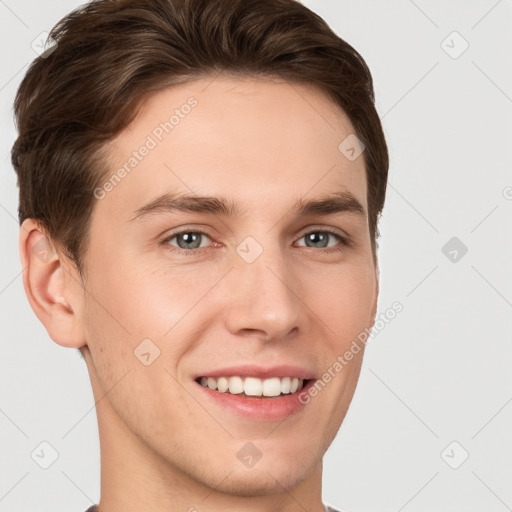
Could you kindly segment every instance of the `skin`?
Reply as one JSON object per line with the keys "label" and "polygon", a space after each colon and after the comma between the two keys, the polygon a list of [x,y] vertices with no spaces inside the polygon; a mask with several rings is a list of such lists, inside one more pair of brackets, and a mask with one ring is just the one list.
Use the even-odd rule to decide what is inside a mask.
{"label": "skin", "polygon": [[[86,280],[82,284],[76,270],[58,248],[49,262],[40,261],[31,250],[45,236],[34,220],[27,219],[19,233],[25,290],[32,307],[56,344],[83,349],[96,402],[101,448],[101,510],[110,512],[229,511],[324,511],[321,494],[322,458],[345,417],[358,380],[364,349],[299,412],[280,421],[247,420],[206,401],[191,376],[213,368],[252,362],[267,366],[286,363],[312,368],[318,379],[350,346],[357,334],[373,325],[378,299],[378,268],[373,257],[367,216],[348,212],[299,218],[290,214],[290,208],[299,198],[315,199],[337,190],[350,191],[367,211],[364,157],[349,161],[337,147],[354,130],[346,115],[315,86],[224,75],[216,78],[206,77],[150,95],[131,124],[107,146],[109,177],[171,112],[193,95],[199,104],[111,192],[95,203],[85,264]],[[159,212],[131,221],[135,211],[165,191],[224,197],[238,201],[244,214],[234,217],[208,213]],[[307,245],[305,234],[332,228],[351,240],[346,248],[337,237],[330,237],[328,247]],[[133,355],[134,349],[147,337],[160,349],[160,356],[147,367]],[[204,231],[200,249],[187,249],[180,236],[160,245],[161,240],[187,228]],[[235,250],[247,236],[252,236],[264,250],[250,265]],[[248,469],[235,455],[250,440],[262,452],[262,459]],[[190,254],[178,254],[179,241]]]}

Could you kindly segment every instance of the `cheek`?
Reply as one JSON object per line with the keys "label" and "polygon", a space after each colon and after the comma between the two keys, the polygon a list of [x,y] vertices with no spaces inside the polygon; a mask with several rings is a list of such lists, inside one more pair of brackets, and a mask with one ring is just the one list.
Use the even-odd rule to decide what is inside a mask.
{"label": "cheek", "polygon": [[370,265],[364,266],[341,265],[334,272],[331,268],[329,273],[318,274],[306,283],[307,288],[304,294],[305,302],[317,315],[324,324],[326,331],[326,336],[337,344],[344,343],[350,343],[357,335],[371,324],[373,308],[376,300],[376,279],[374,270]]}
{"label": "cheek", "polygon": [[91,313],[100,317],[105,328],[119,333],[118,339],[130,338],[133,342],[147,338],[160,339],[180,321],[199,299],[204,287],[198,279],[194,282],[187,278],[186,273],[176,269],[173,273],[161,270],[156,271],[143,263],[129,260],[129,256],[108,257],[105,253],[93,270],[94,280],[90,286],[90,297]]}
{"label": "cheek", "polygon": [[[136,356],[140,347],[145,347],[143,353],[157,354],[159,358],[139,376],[142,385],[151,387],[154,379],[160,379],[161,375],[154,375],[148,368],[165,365],[172,372],[182,356],[193,346],[195,339],[194,334],[212,315],[213,307],[220,307],[207,301],[208,292],[222,276],[222,272],[218,275],[214,272],[197,272],[197,266],[166,268],[152,266],[139,260],[137,264],[129,260],[129,255],[115,257],[105,251],[96,261],[91,273],[94,278],[89,284],[86,296],[86,315],[84,320],[87,340],[103,388],[107,390],[129,370],[134,375],[143,366]],[[204,308],[207,303],[212,307]]]}

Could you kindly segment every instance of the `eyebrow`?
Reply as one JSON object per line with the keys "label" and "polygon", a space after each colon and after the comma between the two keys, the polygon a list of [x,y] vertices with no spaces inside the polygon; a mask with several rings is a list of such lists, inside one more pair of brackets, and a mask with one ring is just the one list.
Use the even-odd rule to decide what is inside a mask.
{"label": "eyebrow", "polygon": [[[182,194],[165,193],[135,211],[133,217],[129,221],[135,220],[150,214],[179,211],[186,212],[207,213],[228,216],[241,216],[242,209],[236,202],[223,197],[201,196]],[[365,217],[366,213],[364,208],[351,192],[342,191],[331,195],[307,201],[301,198],[292,206],[291,213],[298,217],[303,217],[315,215],[326,215],[340,213],[353,213]]]}

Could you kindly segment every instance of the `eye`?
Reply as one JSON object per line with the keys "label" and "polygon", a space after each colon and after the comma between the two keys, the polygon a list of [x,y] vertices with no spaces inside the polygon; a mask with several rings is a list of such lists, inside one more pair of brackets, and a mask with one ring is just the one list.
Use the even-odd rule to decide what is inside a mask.
{"label": "eye", "polygon": [[307,233],[302,236],[306,241],[306,247],[313,248],[324,248],[333,247],[333,244],[329,245],[329,239],[337,239],[341,242],[338,246],[334,245],[334,250],[343,250],[348,244],[348,240],[339,234],[333,231],[327,230],[315,230]]}
{"label": "eye", "polygon": [[[183,232],[176,233],[168,237],[162,241],[162,244],[167,244],[176,247],[184,252],[190,252],[189,250],[202,248],[206,246],[201,243],[206,236],[207,239],[211,238],[205,233],[200,231],[181,231]],[[177,245],[170,242],[176,239]]]}

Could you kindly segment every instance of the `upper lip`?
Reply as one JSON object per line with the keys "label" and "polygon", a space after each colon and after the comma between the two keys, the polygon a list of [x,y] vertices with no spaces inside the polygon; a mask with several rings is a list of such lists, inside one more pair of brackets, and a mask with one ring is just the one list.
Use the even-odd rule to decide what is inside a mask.
{"label": "upper lip", "polygon": [[254,377],[262,379],[274,377],[295,377],[308,380],[314,378],[314,373],[310,370],[306,368],[294,365],[281,365],[265,367],[252,364],[242,364],[244,365],[231,366],[213,370],[208,370],[203,373],[199,373],[194,376],[194,380],[200,377],[212,377],[214,378],[231,376]]}

